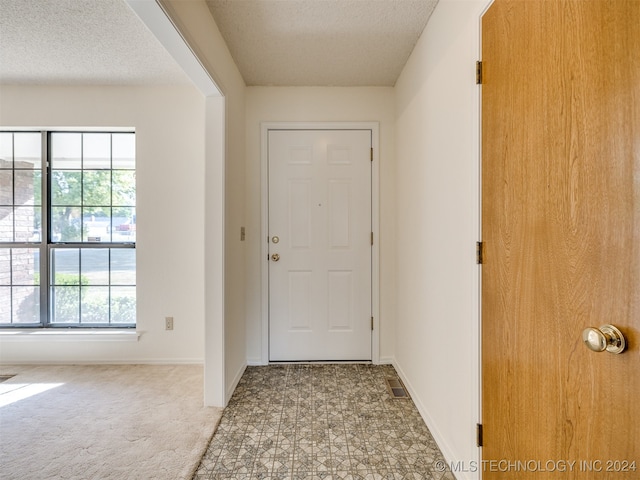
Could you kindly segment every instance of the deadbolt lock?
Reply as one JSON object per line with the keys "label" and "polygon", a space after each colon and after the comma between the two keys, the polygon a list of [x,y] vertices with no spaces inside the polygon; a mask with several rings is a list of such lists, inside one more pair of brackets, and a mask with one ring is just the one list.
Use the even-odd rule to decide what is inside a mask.
{"label": "deadbolt lock", "polygon": [[276,244],[279,243],[279,237],[277,236],[273,236],[272,239],[272,243]]}

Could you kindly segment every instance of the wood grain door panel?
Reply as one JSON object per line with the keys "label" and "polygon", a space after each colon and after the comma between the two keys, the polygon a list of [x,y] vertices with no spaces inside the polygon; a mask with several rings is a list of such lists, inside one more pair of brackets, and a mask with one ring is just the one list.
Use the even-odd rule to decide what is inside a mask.
{"label": "wood grain door panel", "polygon": [[[496,0],[482,18],[483,83],[482,88],[482,183],[484,263],[482,267],[482,363],[485,479],[640,479],[640,195],[640,0],[588,1]],[[620,327],[630,344],[627,351],[619,355],[589,352],[581,340],[582,329],[610,323]],[[501,460],[529,462],[567,461],[576,463],[561,474],[541,468],[531,472],[521,466],[491,472],[487,462]]]}

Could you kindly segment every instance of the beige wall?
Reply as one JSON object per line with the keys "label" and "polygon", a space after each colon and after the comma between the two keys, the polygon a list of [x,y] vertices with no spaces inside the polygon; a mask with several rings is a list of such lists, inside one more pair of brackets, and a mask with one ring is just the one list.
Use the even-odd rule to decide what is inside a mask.
{"label": "beige wall", "polygon": [[[479,300],[479,269],[475,263],[475,243],[479,238],[479,88],[475,83],[475,64],[479,54],[479,17],[487,0],[441,0],[431,18],[396,85],[397,237],[397,311],[395,363],[411,391],[413,398],[446,457],[451,461],[478,461],[478,450],[475,445],[475,426],[479,419]],[[477,478],[477,473],[457,472],[458,478]]]}
{"label": "beige wall", "polygon": [[[0,359],[3,363],[16,362],[76,363],[91,362],[130,363],[202,363],[204,354],[203,332],[204,328],[204,267],[202,261],[204,253],[204,99],[194,87],[85,87],[20,87],[0,86],[0,125],[16,127],[134,127],[136,131],[137,171],[137,285],[137,330],[143,332],[139,342],[67,341],[42,340],[21,342],[0,340]],[[174,316],[174,331],[164,331],[164,316]]]}
{"label": "beige wall", "polygon": [[[162,3],[194,52],[214,80],[224,96],[224,100],[210,98],[207,104],[207,143],[205,211],[207,225],[205,243],[205,260],[207,267],[205,278],[206,316],[207,320],[205,373],[207,377],[205,388],[207,401],[220,393],[224,393],[225,399],[217,398],[213,403],[217,404],[228,399],[246,366],[245,313],[245,244],[240,241],[240,229],[245,223],[245,84],[211,15],[204,0],[163,0]],[[220,376],[225,392],[212,392],[210,378]],[[223,245],[218,245],[221,224],[216,219],[222,213],[223,217],[224,232]],[[224,250],[223,265],[218,260],[217,250],[220,246]],[[224,120],[218,115],[221,108],[224,112]],[[223,165],[218,165],[221,154],[224,158]],[[224,204],[223,212],[219,212],[220,201]],[[217,371],[222,361],[223,372]],[[224,142],[224,150],[220,150],[220,142]],[[222,270],[224,278],[218,278]],[[221,310],[220,300],[224,303]]]}
{"label": "beige wall", "polygon": [[261,293],[261,270],[262,262],[260,237],[261,221],[261,122],[379,122],[380,130],[380,276],[380,353],[381,361],[390,362],[393,354],[394,334],[394,271],[393,256],[395,245],[395,236],[393,228],[395,205],[394,162],[394,88],[362,87],[248,87],[247,91],[246,110],[246,168],[247,193],[246,200],[247,244],[246,270],[247,356],[249,364],[260,364],[262,360]]}

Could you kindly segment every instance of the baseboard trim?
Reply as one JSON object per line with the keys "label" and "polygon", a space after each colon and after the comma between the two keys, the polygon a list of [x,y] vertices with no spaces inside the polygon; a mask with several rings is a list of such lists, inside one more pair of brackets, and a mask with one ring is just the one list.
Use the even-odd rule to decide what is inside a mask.
{"label": "baseboard trim", "polygon": [[[399,364],[394,358],[393,366],[410,394],[411,398],[432,435],[449,466],[452,465],[454,461],[457,457],[451,448],[445,440],[444,437],[437,427],[435,422],[420,399],[408,378]],[[452,472],[457,480],[472,480],[477,477],[471,477],[464,472]]]}

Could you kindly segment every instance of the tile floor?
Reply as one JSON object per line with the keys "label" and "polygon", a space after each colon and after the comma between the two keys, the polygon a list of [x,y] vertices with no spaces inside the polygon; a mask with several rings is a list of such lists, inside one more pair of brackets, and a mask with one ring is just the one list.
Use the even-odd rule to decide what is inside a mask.
{"label": "tile floor", "polygon": [[386,377],[398,378],[393,367],[358,364],[299,364],[248,367],[239,383],[197,471],[193,480],[214,479],[350,479],[410,479],[455,480],[450,470],[443,471],[445,463],[437,446],[411,399],[392,399],[385,382]]}

